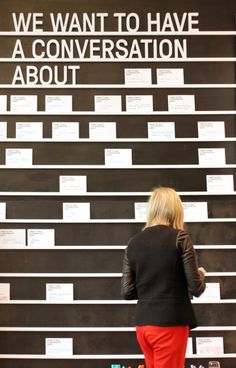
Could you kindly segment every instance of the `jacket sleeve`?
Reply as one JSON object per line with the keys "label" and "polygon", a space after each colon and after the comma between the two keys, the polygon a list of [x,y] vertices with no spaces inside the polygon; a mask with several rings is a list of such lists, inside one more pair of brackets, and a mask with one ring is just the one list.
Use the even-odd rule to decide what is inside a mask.
{"label": "jacket sleeve", "polygon": [[134,271],[132,271],[128,257],[128,252],[126,247],[124,254],[123,263],[122,273],[121,286],[121,295],[123,299],[129,300],[133,299],[137,299],[137,294],[135,282],[135,275]]}
{"label": "jacket sleeve", "polygon": [[185,275],[189,291],[192,296],[198,297],[202,294],[206,287],[205,282],[205,276],[201,270],[198,270],[198,264],[196,254],[191,240],[188,235],[185,231],[179,231],[177,238],[177,246],[181,254]]}

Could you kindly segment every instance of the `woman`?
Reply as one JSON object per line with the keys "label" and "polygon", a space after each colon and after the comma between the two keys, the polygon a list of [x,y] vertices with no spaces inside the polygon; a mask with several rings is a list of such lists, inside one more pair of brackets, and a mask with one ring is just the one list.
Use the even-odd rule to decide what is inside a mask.
{"label": "woman", "polygon": [[123,273],[121,287],[123,299],[138,299],[136,310],[136,332],[137,338],[144,355],[147,368],[183,368],[188,337],[189,329],[196,327],[196,321],[189,295],[200,296],[205,288],[205,271],[202,267],[198,268],[195,252],[190,238],[184,230],[183,215],[183,207],[180,199],[174,189],[161,187],[154,190],[148,202],[147,221],[145,229],[131,238],[125,251],[123,263]]}

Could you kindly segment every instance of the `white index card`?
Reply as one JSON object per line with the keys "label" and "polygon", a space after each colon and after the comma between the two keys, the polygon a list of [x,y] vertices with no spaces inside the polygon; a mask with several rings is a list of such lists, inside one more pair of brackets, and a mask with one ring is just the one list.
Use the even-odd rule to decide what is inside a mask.
{"label": "white index card", "polygon": [[186,356],[191,356],[193,353],[193,341],[192,337],[188,337],[186,352]]}
{"label": "white index card", "polygon": [[0,202],[0,220],[5,220],[6,218],[6,203],[4,202]]}
{"label": "white index card", "polygon": [[149,86],[152,84],[152,80],[151,69],[149,68],[125,68],[125,85],[132,86]]}
{"label": "white index card", "polygon": [[89,125],[89,138],[95,140],[103,140],[112,139],[110,140],[116,139],[116,123],[114,122],[90,122]]}
{"label": "white index card", "polygon": [[132,166],[132,149],[105,149],[105,165],[113,167]]}
{"label": "white index card", "polygon": [[46,300],[50,302],[66,302],[73,301],[74,299],[74,285],[71,283],[47,283],[46,286]]}
{"label": "white index card", "polygon": [[70,221],[70,222],[77,221],[86,221],[90,220],[90,203],[74,203],[70,202],[66,203],[67,202],[63,203],[63,220]]}
{"label": "white index card", "polygon": [[54,246],[55,244],[55,229],[28,229],[27,232],[27,242],[28,246]]}
{"label": "white index card", "polygon": [[195,296],[194,299],[200,302],[201,302],[201,300],[215,301],[220,300],[221,296],[220,295],[220,283],[216,283],[210,282],[212,283],[206,283],[206,287],[204,292],[202,293],[200,297],[196,298]]}
{"label": "white index card", "polygon": [[172,69],[166,68],[161,68],[156,70],[157,72],[157,84],[161,86],[176,86],[183,85],[184,83],[184,72],[183,68],[170,68]]}
{"label": "white index card", "polygon": [[0,140],[6,140],[7,138],[7,122],[0,122]]}
{"label": "white index card", "polygon": [[2,302],[6,302],[10,300],[10,283],[0,283],[0,303]]}
{"label": "white index card", "polygon": [[4,246],[25,246],[26,244],[26,233],[25,229],[0,229],[0,247],[1,245]]}
{"label": "white index card", "polygon": [[41,140],[43,137],[43,123],[41,122],[16,122],[16,138],[20,140],[32,140],[36,139],[37,140]]}
{"label": "white index card", "polygon": [[199,165],[206,166],[215,166],[224,165],[226,164],[225,149],[226,148],[199,148],[198,151],[198,155]]}
{"label": "white index card", "polygon": [[195,111],[195,96],[193,95],[168,95],[168,111],[172,113],[190,113]]}
{"label": "white index card", "polygon": [[122,111],[122,105],[121,96],[119,95],[96,95],[95,97],[94,95],[95,112],[102,113],[118,113]]}
{"label": "white index card", "polygon": [[198,124],[198,137],[202,139],[207,139],[209,140],[214,139],[218,139],[225,138],[225,125],[224,121],[199,121]]}
{"label": "white index card", "polygon": [[0,95],[0,113],[3,113],[7,111],[7,96],[5,95]]}
{"label": "white index card", "polygon": [[10,111],[14,113],[35,113],[37,112],[38,96],[36,95],[11,95],[10,98]]}
{"label": "white index card", "polygon": [[72,356],[73,354],[73,338],[46,338],[45,341],[45,349],[46,355],[55,357]]}
{"label": "white index card", "polygon": [[212,357],[220,356],[224,354],[223,337],[196,337],[196,349],[197,355],[204,356],[210,356],[208,357],[214,356]]}
{"label": "white index card", "polygon": [[151,95],[126,95],[126,111],[130,113],[149,113],[153,112],[153,96]]}
{"label": "white index card", "polygon": [[53,140],[62,141],[74,141],[79,139],[79,122],[52,122],[52,138]]}
{"label": "white index card", "polygon": [[134,205],[135,219],[139,221],[146,222],[147,218],[147,209],[148,203],[144,202],[136,202]]}
{"label": "white index card", "polygon": [[234,191],[234,179],[233,175],[206,175],[206,179],[207,191],[210,192],[219,192],[223,193],[232,192]]}
{"label": "white index card", "polygon": [[59,181],[59,189],[60,193],[67,194],[76,193],[74,194],[85,193],[87,192],[87,176],[82,175],[74,176],[67,175],[65,176],[60,176]]}
{"label": "white index card", "polygon": [[70,95],[46,95],[45,98],[45,111],[49,113],[68,113],[72,112],[72,96]]}
{"label": "white index card", "polygon": [[15,149],[6,149],[5,154],[5,165],[11,167],[27,167],[32,166],[33,162],[33,151],[34,150],[26,148],[28,149],[13,148]]}
{"label": "white index card", "polygon": [[173,122],[148,122],[148,138],[154,140],[165,140],[174,139],[175,137],[175,123]]}
{"label": "white index card", "polygon": [[208,218],[208,207],[207,202],[183,202],[184,214],[184,221],[192,222],[196,221],[207,220]]}

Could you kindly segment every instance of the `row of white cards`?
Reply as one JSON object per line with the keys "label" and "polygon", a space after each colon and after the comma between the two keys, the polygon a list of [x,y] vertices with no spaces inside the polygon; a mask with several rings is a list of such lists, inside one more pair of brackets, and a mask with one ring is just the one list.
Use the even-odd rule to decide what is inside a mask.
{"label": "row of white cards", "polygon": [[[5,151],[5,165],[9,167],[29,167],[33,165],[33,148],[7,148]],[[114,167],[128,167],[132,166],[132,149],[126,148],[122,149],[116,148],[110,148],[106,149],[105,147],[104,154],[105,166]],[[227,165],[226,164],[225,148],[198,148],[198,164],[204,166],[210,166],[215,167],[223,165]]]}
{"label": "row of white cards", "polygon": [[[17,114],[28,113],[37,113],[38,109],[38,95],[10,95],[10,112]],[[45,111],[50,114],[67,113],[73,112],[73,102],[72,95],[45,95]],[[94,108],[96,113],[118,113],[122,112],[122,95],[96,95],[94,98]],[[153,112],[153,95],[125,95],[126,105],[126,112],[131,113],[149,113]],[[168,95],[168,111],[172,113],[191,113],[195,111],[195,95]],[[7,95],[0,95],[0,113],[7,113]]]}
{"label": "row of white cards", "polygon": [[[46,301],[51,302],[70,302],[74,300],[74,283],[46,283]],[[212,301],[216,301],[220,300],[220,283],[206,283],[206,288],[203,294],[198,298],[199,301],[203,300]],[[0,302],[6,302],[10,300],[10,283],[0,283]]]}
{"label": "row of white cards", "polygon": [[[149,68],[126,68],[124,73],[125,81],[125,85],[129,86],[140,87],[152,86],[152,70]],[[157,68],[156,71],[156,78],[158,86],[180,86],[184,84],[184,68]]]}
{"label": "row of white cards", "polygon": [[[90,214],[90,203],[86,202],[62,202],[63,220],[70,221],[70,222],[77,221],[87,221],[91,219]],[[208,202],[183,202],[184,214],[184,219],[186,222],[208,220]],[[145,222],[147,217],[147,202],[135,202],[134,205],[135,220]],[[0,202],[0,220],[6,220],[7,207],[6,202]]]}
{"label": "row of white cards", "polygon": [[[52,139],[62,141],[70,140],[75,141],[80,138],[79,131],[79,122],[52,122]],[[21,140],[39,140],[43,139],[43,122],[16,122],[15,138]],[[175,122],[147,122],[147,129],[148,139],[153,140],[158,140],[175,139]],[[94,140],[117,139],[117,131],[116,122],[89,122],[89,138]],[[225,138],[225,125],[224,121],[198,121],[198,137],[202,139],[208,139],[208,140]],[[0,140],[7,140],[7,122],[0,122]]]}

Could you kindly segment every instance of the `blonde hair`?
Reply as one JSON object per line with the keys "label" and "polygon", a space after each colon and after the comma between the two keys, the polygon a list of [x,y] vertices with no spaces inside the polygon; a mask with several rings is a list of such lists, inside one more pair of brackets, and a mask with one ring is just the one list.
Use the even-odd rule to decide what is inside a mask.
{"label": "blonde hair", "polygon": [[178,229],[184,229],[184,213],[182,204],[181,200],[179,196],[174,189],[166,187],[157,187],[159,188],[154,188],[153,192],[149,199],[148,203],[147,214],[147,222],[144,228],[156,225],[166,225]]}

